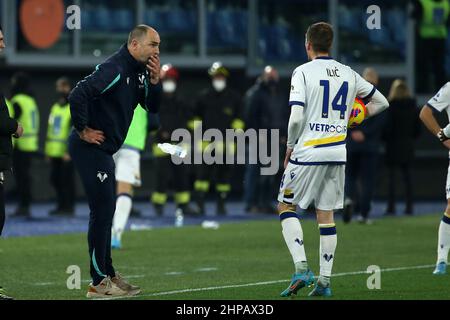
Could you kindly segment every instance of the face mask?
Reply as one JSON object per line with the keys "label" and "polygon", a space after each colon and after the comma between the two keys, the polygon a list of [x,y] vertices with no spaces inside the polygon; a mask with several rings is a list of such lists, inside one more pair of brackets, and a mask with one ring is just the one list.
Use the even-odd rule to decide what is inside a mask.
{"label": "face mask", "polygon": [[162,82],[162,86],[163,92],[168,93],[172,93],[176,90],[176,86],[177,86],[175,82],[170,80],[167,80]]}
{"label": "face mask", "polygon": [[218,92],[219,92],[223,91],[226,87],[226,81],[222,79],[215,79],[212,81],[212,85],[214,89]]}

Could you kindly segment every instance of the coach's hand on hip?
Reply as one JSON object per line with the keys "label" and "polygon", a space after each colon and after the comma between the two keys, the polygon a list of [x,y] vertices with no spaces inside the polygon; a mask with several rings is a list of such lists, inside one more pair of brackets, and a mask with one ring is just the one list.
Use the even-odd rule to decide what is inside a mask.
{"label": "coach's hand on hip", "polygon": [[93,129],[88,127],[84,127],[83,131],[79,132],[79,135],[81,139],[89,143],[94,144],[100,145],[104,142],[105,138],[104,134],[102,131]]}
{"label": "coach's hand on hip", "polygon": [[291,155],[293,151],[293,149],[291,148],[287,148],[284,162],[284,168],[285,170],[289,162]]}
{"label": "coach's hand on hip", "polygon": [[156,84],[159,82],[160,72],[160,63],[159,56],[156,54],[149,58],[147,65],[146,66],[148,70],[150,73],[150,82],[155,85]]}

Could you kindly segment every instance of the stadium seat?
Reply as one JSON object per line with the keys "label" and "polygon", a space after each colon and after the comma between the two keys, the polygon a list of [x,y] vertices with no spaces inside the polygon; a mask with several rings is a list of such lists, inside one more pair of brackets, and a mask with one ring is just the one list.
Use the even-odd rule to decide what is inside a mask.
{"label": "stadium seat", "polygon": [[232,12],[233,19],[233,23],[235,27],[235,34],[237,46],[240,48],[246,48],[247,46],[248,28],[248,12],[245,10],[236,10]]}
{"label": "stadium seat", "polygon": [[82,14],[81,17],[81,21],[82,29],[86,31],[92,31],[94,28],[95,30],[95,14],[94,10],[89,9],[85,9]]}
{"label": "stadium seat", "polygon": [[111,23],[112,19],[111,10],[110,10],[105,7],[101,6],[96,8],[94,12],[95,30],[102,31],[111,31],[113,27],[113,24]]}
{"label": "stadium seat", "polygon": [[167,12],[166,16],[167,30],[171,32],[180,32],[187,31],[192,27],[189,23],[189,15],[187,11],[179,8],[177,9],[173,9]]}
{"label": "stadium seat", "polygon": [[236,40],[237,34],[235,31],[235,25],[232,14],[231,10],[226,9],[217,12],[215,21],[213,22],[216,24],[215,28],[218,36],[221,42],[226,46],[235,46],[237,42]]}
{"label": "stadium seat", "polygon": [[397,50],[401,51],[403,57],[405,55],[406,41],[406,26],[407,20],[406,13],[399,9],[394,9],[386,12],[386,19],[387,25],[390,30],[390,32],[394,41],[395,46]]}
{"label": "stadium seat", "polygon": [[114,21],[113,27],[113,31],[125,32],[129,32],[133,27],[135,23],[134,18],[133,12],[132,10],[122,9],[116,9],[118,10],[113,10],[111,13],[112,21]]}
{"label": "stadium seat", "polygon": [[352,9],[344,5],[339,5],[338,9],[339,23],[339,27],[343,29],[344,30],[349,31],[353,33],[360,33],[359,30],[361,30],[361,22],[360,15],[356,13],[355,15],[355,9]]}
{"label": "stadium seat", "polygon": [[144,18],[146,24],[153,26],[157,29],[159,33],[163,34],[167,32],[168,28],[167,29],[167,24],[164,18],[165,16],[163,11],[155,7],[155,8],[148,9],[145,11]]}

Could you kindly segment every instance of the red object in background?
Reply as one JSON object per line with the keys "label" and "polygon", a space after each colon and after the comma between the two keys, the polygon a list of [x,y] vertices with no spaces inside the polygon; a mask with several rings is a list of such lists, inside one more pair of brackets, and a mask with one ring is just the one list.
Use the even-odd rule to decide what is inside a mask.
{"label": "red object in background", "polygon": [[45,49],[54,45],[60,37],[64,24],[65,10],[63,0],[23,0],[20,7],[20,24],[22,32],[29,43],[34,47],[40,49]]}

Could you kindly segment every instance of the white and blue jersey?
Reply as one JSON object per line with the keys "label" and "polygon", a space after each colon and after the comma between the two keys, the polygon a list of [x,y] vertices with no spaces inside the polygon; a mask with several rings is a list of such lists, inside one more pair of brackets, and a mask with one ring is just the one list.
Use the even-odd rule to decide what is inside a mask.
{"label": "white and blue jersey", "polygon": [[[446,111],[450,123],[450,82],[447,82],[438,92],[438,93],[427,102],[427,105],[440,112]],[[446,195],[447,199],[450,199],[450,163],[449,163],[447,175],[446,188]],[[450,157],[450,150],[449,152],[449,159]]]}
{"label": "white and blue jersey", "polygon": [[347,125],[351,109],[356,96],[367,100],[375,93],[376,88],[348,66],[342,64],[329,57],[317,57],[317,58],[296,68],[292,75],[289,105],[293,108],[299,106],[304,108],[304,122],[302,131],[294,148],[291,158],[292,163],[303,165],[346,164],[346,150],[345,143],[347,132]]}

